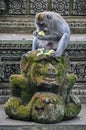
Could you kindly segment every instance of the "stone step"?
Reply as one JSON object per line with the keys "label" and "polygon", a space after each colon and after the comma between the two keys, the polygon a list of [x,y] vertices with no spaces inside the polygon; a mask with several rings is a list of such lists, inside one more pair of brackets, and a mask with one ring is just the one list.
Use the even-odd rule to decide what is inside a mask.
{"label": "stone step", "polygon": [[[5,40],[9,40],[7,41],[12,40],[16,41],[19,40],[32,40],[33,39],[33,35],[27,34],[16,34],[4,33],[0,33],[0,41]],[[72,34],[70,38],[70,41],[86,41],[86,34]]]}
{"label": "stone step", "polygon": [[9,98],[10,95],[1,95],[0,98],[0,104],[4,104]]}
{"label": "stone step", "polygon": [[43,124],[32,122],[15,120],[8,118],[9,117],[5,114],[3,105],[0,105],[0,130],[86,130],[86,109],[85,111],[86,107],[86,104],[82,104],[82,108],[80,113],[76,118],[66,121],[62,121],[61,123],[49,124]]}
{"label": "stone step", "polygon": [[[19,15],[21,16],[17,15],[9,15],[11,16],[7,15],[4,15],[3,17],[3,14],[0,18],[0,33],[22,33],[20,34],[24,33],[28,33],[31,34],[34,30],[35,29],[34,22],[34,17],[35,19],[34,15],[32,16],[27,17],[29,16],[27,15]],[[64,18],[67,22],[69,25],[71,29],[72,34],[73,33],[77,33],[75,34],[79,33],[81,34],[86,33],[86,16],[64,16]]]}

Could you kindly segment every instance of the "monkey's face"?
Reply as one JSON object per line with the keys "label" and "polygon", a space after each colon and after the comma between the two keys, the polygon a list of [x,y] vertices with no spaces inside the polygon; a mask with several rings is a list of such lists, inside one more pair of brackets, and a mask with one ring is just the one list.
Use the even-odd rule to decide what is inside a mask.
{"label": "monkey's face", "polygon": [[43,31],[45,34],[48,30],[48,26],[46,22],[45,24],[45,21],[39,20],[40,21],[36,20],[35,24],[36,22],[36,27],[38,32]]}
{"label": "monkey's face", "polygon": [[43,12],[39,13],[38,13],[35,18],[35,22],[38,33],[40,31],[45,31],[43,32],[47,33],[49,29],[49,23],[51,19],[51,17],[47,14]]}

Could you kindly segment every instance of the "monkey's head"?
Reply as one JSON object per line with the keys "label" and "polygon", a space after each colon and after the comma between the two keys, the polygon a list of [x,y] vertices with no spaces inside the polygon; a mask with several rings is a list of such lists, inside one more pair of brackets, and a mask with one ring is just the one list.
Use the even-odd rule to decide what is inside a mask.
{"label": "monkey's head", "polygon": [[51,14],[50,14],[47,12],[40,12],[42,13],[38,13],[35,18],[35,22],[36,28],[38,32],[40,31],[44,31],[46,34],[49,30],[49,24],[50,26],[49,22],[50,23],[52,18]]}

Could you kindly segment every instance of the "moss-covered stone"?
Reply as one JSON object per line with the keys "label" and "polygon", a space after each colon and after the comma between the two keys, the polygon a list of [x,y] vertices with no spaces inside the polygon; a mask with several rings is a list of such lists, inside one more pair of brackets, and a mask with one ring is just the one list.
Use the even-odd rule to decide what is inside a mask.
{"label": "moss-covered stone", "polygon": [[9,98],[7,102],[6,102],[4,106],[6,114],[10,116],[9,117],[16,119],[25,120],[30,120],[31,118],[31,107],[30,107],[23,105],[22,106],[22,101],[18,98],[14,97],[10,97],[12,98]]}
{"label": "moss-covered stone", "polygon": [[10,80],[10,88],[12,96],[20,97],[22,99],[22,103],[25,104],[27,104],[31,99],[36,90],[36,89],[33,85],[29,83],[28,79],[23,75],[19,75],[15,74],[16,75],[11,75]]}
{"label": "moss-covered stone", "polygon": [[21,72],[20,74],[11,75],[10,80],[9,79],[10,83],[11,96],[5,105],[5,111],[8,116],[15,119],[26,120],[31,120],[31,119],[36,122],[45,123],[52,123],[59,122],[64,119],[70,119],[76,117],[79,112],[80,112],[81,106],[79,99],[72,95],[71,97],[71,91],[76,81],[76,77],[74,73],[69,73],[69,68],[70,68],[69,64],[69,60],[66,54],[65,53],[60,57],[52,57],[51,54],[54,51],[52,50],[39,49],[32,51],[28,52],[22,56],[22,58],[20,62],[20,66]]}
{"label": "moss-covered stone", "polygon": [[67,70],[69,67],[69,63],[68,59],[65,55],[59,58],[55,57],[57,58],[52,58],[50,54],[50,51],[49,50],[39,49],[38,50],[32,51],[26,54],[22,57],[21,64],[21,70],[22,74],[24,74],[27,78],[31,84],[33,84],[38,87],[46,87],[43,89],[48,88],[52,88],[56,86],[57,86],[57,90],[58,88],[58,87],[62,85],[63,82],[66,75]]}
{"label": "moss-covered stone", "polygon": [[77,116],[79,113],[81,109],[81,104],[79,99],[74,95],[73,94],[70,98],[70,102],[67,103],[65,109],[66,107],[65,112],[64,119],[66,120],[71,119]]}
{"label": "moss-covered stone", "polygon": [[62,85],[59,89],[59,93],[61,97],[62,96],[65,102],[69,102],[70,101],[70,97],[71,91],[76,81],[76,75],[73,73],[66,73],[65,79]]}
{"label": "moss-covered stone", "polygon": [[39,95],[37,99],[36,99],[32,108],[32,120],[36,122],[45,123],[52,123],[59,122],[63,119],[64,115],[65,106],[63,101],[61,97],[56,95],[57,94],[42,92],[40,93],[39,94]]}

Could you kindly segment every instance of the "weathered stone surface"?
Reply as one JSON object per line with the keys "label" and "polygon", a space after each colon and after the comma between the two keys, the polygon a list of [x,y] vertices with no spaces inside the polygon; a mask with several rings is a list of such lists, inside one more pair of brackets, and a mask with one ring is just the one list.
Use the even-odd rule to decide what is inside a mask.
{"label": "weathered stone surface", "polygon": [[81,109],[81,105],[80,100],[76,97],[78,96],[72,95],[70,101],[71,102],[66,103],[65,113],[64,116],[64,120],[66,120],[74,118],[74,115],[76,117],[79,113]]}
{"label": "weathered stone surface", "polygon": [[23,120],[30,120],[31,116],[31,108],[29,104],[29,107],[27,106],[22,105],[22,103],[21,99],[15,97],[11,97],[7,100],[9,101],[4,105],[6,106],[4,106],[6,114],[9,115],[10,118],[18,119]]}
{"label": "weathered stone surface", "polygon": [[40,129],[45,130],[55,130],[53,129],[58,130],[56,129],[63,130],[77,130],[75,129],[80,130],[86,130],[86,117],[85,119],[86,115],[86,104],[82,104],[82,108],[81,111],[77,117],[71,120],[66,120],[59,123],[49,124],[43,124],[32,122],[16,120],[8,118],[4,111],[4,106],[2,105],[0,105],[0,118],[1,116],[0,121],[0,130],[34,130],[32,129],[37,130],[42,130]]}
{"label": "weathered stone surface", "polygon": [[76,117],[78,113],[79,113],[81,109],[81,105],[79,101],[78,102],[79,99],[71,95],[71,91],[73,87],[76,80],[76,78],[75,74],[69,72],[69,60],[66,54],[65,53],[60,57],[53,57],[51,56],[52,50],[46,50],[42,48],[43,49],[33,50],[35,51],[30,51],[23,55],[23,56],[20,63],[20,67],[21,73],[19,74],[11,75],[10,78],[10,88],[12,96],[8,100],[4,105],[6,114],[10,117],[15,119],[26,120],[31,120],[36,122],[45,123],[53,123],[62,121],[64,119],[70,119]]}
{"label": "weathered stone surface", "polygon": [[65,108],[64,103],[61,97],[56,95],[52,93],[46,92],[48,93],[44,92],[40,92],[42,93],[38,93],[38,98],[36,99],[32,108],[32,120],[36,122],[47,123],[52,123],[59,122],[63,119],[64,115],[64,112]]}

